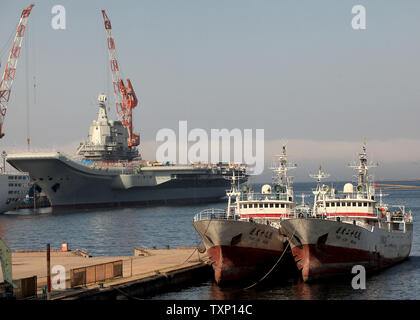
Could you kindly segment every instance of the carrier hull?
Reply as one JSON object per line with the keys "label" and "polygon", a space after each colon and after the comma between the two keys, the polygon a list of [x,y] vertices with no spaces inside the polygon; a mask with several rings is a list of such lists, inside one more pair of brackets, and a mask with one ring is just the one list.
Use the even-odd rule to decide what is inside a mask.
{"label": "carrier hull", "polygon": [[228,182],[223,176],[223,171],[207,168],[167,166],[135,168],[120,167],[122,168],[110,167],[94,168],[79,163],[57,152],[53,153],[30,153],[9,155],[7,161],[15,168],[29,173],[31,180],[40,186],[49,199],[53,208],[59,209],[70,208],[89,208],[114,206],[134,206],[167,203],[174,203],[208,201],[217,200],[224,197]]}

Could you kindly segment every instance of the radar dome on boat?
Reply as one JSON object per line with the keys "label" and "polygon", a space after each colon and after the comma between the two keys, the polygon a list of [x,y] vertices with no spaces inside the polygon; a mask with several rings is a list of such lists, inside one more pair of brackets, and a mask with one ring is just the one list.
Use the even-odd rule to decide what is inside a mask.
{"label": "radar dome on boat", "polygon": [[349,183],[346,183],[344,186],[343,192],[349,194],[353,193],[353,184]]}
{"label": "radar dome on boat", "polygon": [[262,194],[270,194],[272,193],[272,189],[270,185],[266,184],[267,185],[263,185],[261,191]]}

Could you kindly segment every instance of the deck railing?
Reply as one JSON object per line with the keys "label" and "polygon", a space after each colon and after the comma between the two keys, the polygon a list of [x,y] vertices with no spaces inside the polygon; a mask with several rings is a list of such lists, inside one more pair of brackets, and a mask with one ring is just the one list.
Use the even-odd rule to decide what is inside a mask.
{"label": "deck railing", "polygon": [[214,208],[210,209],[206,209],[198,213],[194,216],[194,221],[208,220],[215,219],[233,219],[235,218],[233,214],[227,214],[227,210],[225,209],[217,209]]}
{"label": "deck railing", "polygon": [[250,192],[246,193],[241,193],[240,200],[243,201],[262,201],[266,200],[279,201],[289,201],[289,197],[287,194],[283,193],[275,193],[265,194],[259,193]]}

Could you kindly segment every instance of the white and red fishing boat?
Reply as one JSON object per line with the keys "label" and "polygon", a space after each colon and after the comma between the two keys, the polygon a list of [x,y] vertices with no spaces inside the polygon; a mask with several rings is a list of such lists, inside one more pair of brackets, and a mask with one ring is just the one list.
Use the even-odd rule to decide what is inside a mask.
{"label": "white and red fishing boat", "polygon": [[[295,210],[292,181],[292,177],[287,176],[287,171],[296,166],[290,166],[287,162],[286,150],[283,146],[283,153],[277,157],[279,163],[274,167],[275,181],[272,185],[263,185],[260,193],[255,193],[247,186],[239,187],[239,177],[234,175],[232,179],[232,188],[227,192],[228,200],[227,209],[208,209],[197,214],[194,218],[194,226],[202,239],[213,266],[215,282],[220,285],[253,281],[260,278],[273,268],[282,256],[287,244],[287,238],[279,232],[280,222],[295,215]],[[290,265],[295,268],[291,254],[289,253]],[[286,257],[285,262],[281,261],[281,265],[286,265]]]}
{"label": "white and red fishing boat", "polygon": [[349,183],[344,185],[343,193],[338,193],[335,189],[323,184],[321,180],[329,176],[319,169],[318,174],[312,176],[318,179],[318,186],[314,191],[314,202],[312,211],[309,216],[284,220],[281,225],[282,232],[288,236],[294,259],[304,281],[340,274],[351,274],[352,267],[356,265],[363,265],[368,272],[386,267],[403,260],[407,258],[411,250],[413,230],[413,220],[411,210],[407,213],[404,206],[387,206],[382,201],[382,193],[377,195],[372,177],[368,175],[368,169],[374,166],[367,163],[366,145],[359,155],[359,164],[350,166],[357,171],[357,184]]}

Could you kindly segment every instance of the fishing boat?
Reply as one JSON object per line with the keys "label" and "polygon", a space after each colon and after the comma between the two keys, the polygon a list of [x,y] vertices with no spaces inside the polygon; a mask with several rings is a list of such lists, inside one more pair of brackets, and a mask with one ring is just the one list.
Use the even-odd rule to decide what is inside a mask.
{"label": "fishing boat", "polygon": [[362,265],[368,273],[389,266],[408,258],[411,249],[413,233],[413,219],[411,211],[407,212],[404,205],[391,206],[383,203],[382,193],[376,194],[375,184],[372,178],[368,173],[368,169],[377,165],[368,164],[366,148],[365,144],[359,156],[359,164],[349,165],[357,172],[357,183],[346,183],[341,194],[335,188],[322,183],[322,179],[327,178],[329,174],[323,173],[321,166],[317,174],[311,175],[317,179],[317,188],[313,191],[314,197],[314,203],[310,214],[303,216],[282,221],[281,229],[284,235],[288,237],[296,265],[301,274],[304,281],[309,281],[336,275],[351,275],[352,268],[356,265]]}
{"label": "fishing boat", "polygon": [[[287,245],[287,238],[279,232],[280,222],[295,215],[295,211],[292,178],[287,175],[287,171],[296,166],[288,164],[287,159],[286,148],[283,146],[283,153],[277,157],[279,166],[274,167],[275,180],[272,185],[267,184],[262,186],[261,193],[256,193],[247,185],[239,186],[240,176],[232,174],[231,181],[231,189],[227,192],[228,202],[226,209],[207,209],[195,215],[193,223],[202,240],[208,254],[214,270],[214,279],[218,285],[223,285],[245,283],[256,281],[271,271],[285,254],[285,249]],[[294,266],[294,262],[289,251],[290,265]],[[287,265],[287,257],[280,265]]]}

